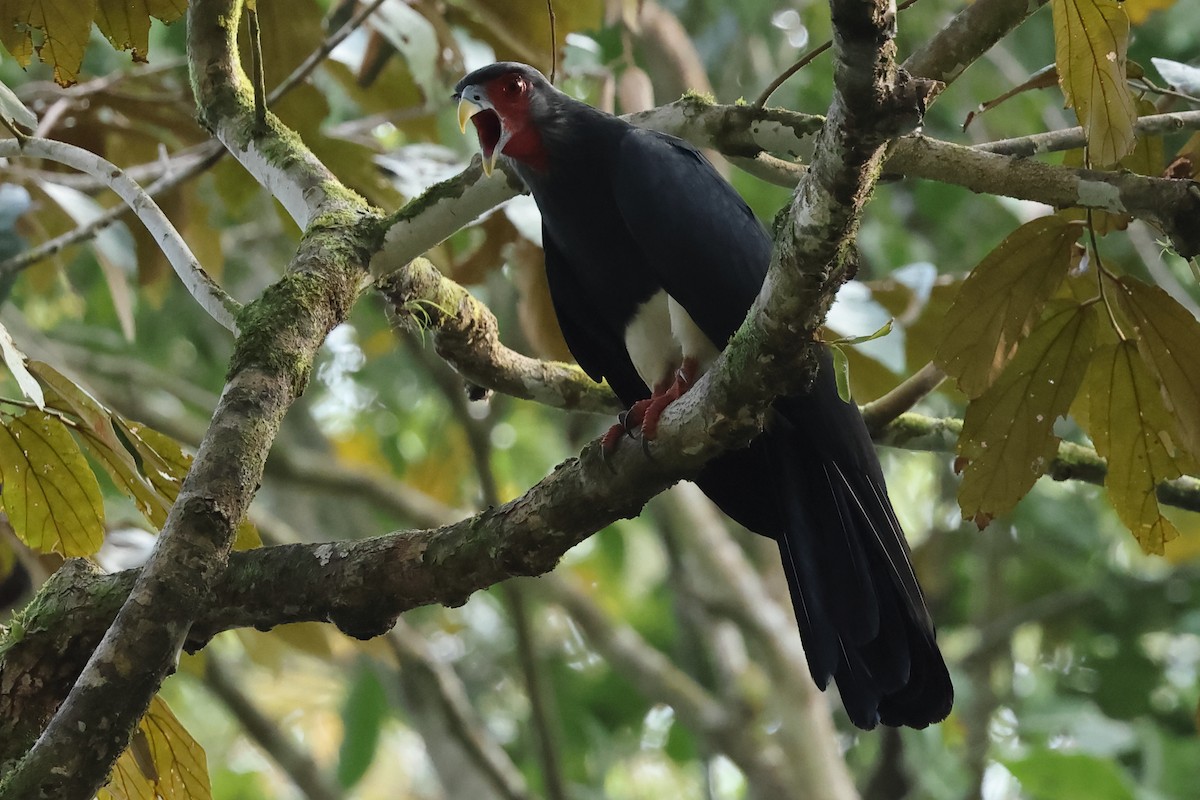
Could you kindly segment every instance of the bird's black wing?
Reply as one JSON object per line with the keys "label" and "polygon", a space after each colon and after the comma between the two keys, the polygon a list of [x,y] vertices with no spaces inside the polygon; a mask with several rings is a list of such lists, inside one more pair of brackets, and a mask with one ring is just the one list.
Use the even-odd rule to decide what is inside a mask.
{"label": "bird's black wing", "polygon": [[595,306],[592,297],[579,283],[560,248],[547,229],[543,226],[543,246],[546,264],[546,273],[555,314],[569,350],[581,368],[596,382],[607,379],[611,388],[627,405],[649,395],[649,390],[636,372],[622,341],[603,325],[604,316]]}
{"label": "bird's black wing", "polygon": [[717,347],[722,349],[743,320],[763,282],[771,252],[771,239],[745,202],[694,146],[676,138],[650,130],[633,129],[623,138],[612,178],[614,196],[626,226],[665,290],[688,311],[693,320]]}

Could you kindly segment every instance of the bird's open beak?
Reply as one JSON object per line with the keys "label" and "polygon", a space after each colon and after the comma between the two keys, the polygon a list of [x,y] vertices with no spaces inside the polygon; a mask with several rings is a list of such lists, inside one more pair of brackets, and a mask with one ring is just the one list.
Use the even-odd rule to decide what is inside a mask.
{"label": "bird's open beak", "polygon": [[[511,137],[511,133],[505,130],[501,123],[498,137],[490,153],[482,153],[482,165],[485,175],[490,177],[494,170],[497,159],[502,152],[505,145]],[[491,109],[471,100],[464,96],[460,96],[457,114],[460,130],[465,134],[468,121],[477,114]]]}
{"label": "bird's open beak", "polygon": [[460,99],[457,111],[458,121],[461,133],[465,133],[469,119],[484,109],[480,106],[464,97]]}

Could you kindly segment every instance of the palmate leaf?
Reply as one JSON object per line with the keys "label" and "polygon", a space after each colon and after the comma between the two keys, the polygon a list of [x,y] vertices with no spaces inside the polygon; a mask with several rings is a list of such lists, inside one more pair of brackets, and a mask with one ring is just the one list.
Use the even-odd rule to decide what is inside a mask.
{"label": "palmate leaf", "polygon": [[1163,290],[1128,277],[1122,277],[1118,282],[1117,303],[1122,314],[1132,325],[1141,359],[1162,389],[1162,399],[1173,423],[1165,428],[1174,437],[1170,448],[1181,447],[1180,466],[1186,471],[1196,471],[1200,460],[1200,362],[1196,359],[1200,350],[1200,324],[1193,315]]}
{"label": "palmate leaf", "polygon": [[1099,349],[1093,358],[1085,380],[1088,399],[1087,430],[1100,454],[1109,461],[1105,486],[1119,517],[1130,529],[1146,553],[1162,554],[1166,542],[1178,536],[1178,530],[1161,514],[1155,492],[1157,484],[1182,475],[1170,433],[1174,426],[1172,417],[1164,405],[1159,385],[1142,359],[1134,342],[1126,340]]}
{"label": "palmate leaf", "polygon": [[58,417],[38,410],[29,410],[20,416],[2,416],[0,428],[0,471],[3,477],[2,498],[5,512],[17,536],[30,547],[41,552],[56,552],[68,556],[87,556],[95,553],[103,541],[103,503],[98,483],[70,432]]}
{"label": "palmate leaf", "polygon": [[1046,316],[1018,347],[1016,355],[991,387],[968,405],[959,442],[959,454],[968,461],[959,492],[959,502],[965,519],[985,520],[1010,509],[1026,494],[1054,458],[1059,441],[1053,434],[1053,422],[1067,411],[1084,378],[1089,356],[1095,346],[1098,326],[1096,306],[1061,300],[1052,302]]}
{"label": "palmate leaf", "polygon": [[1134,148],[1134,130],[1137,114],[1133,96],[1126,82],[1127,49],[1129,36],[1129,20],[1119,0],[1052,0],[1056,51],[1056,63],[1060,83],[1068,105],[1073,108],[1086,133],[1092,166],[1101,167],[1115,164]]}
{"label": "palmate leaf", "polygon": [[98,800],[205,800],[212,797],[204,749],[192,738],[161,697],[155,696],[130,745],[117,761],[108,785],[98,792]]}
{"label": "palmate leaf", "polygon": [[935,355],[935,362],[958,381],[959,388],[970,397],[978,397],[995,381],[1013,354],[1020,339],[1038,317],[1045,303],[1080,256],[1075,242],[1084,228],[1078,223],[1056,215],[1036,219],[1015,230],[976,267],[963,283],[945,319],[941,343]]}
{"label": "palmate leaf", "polygon": [[45,38],[36,49],[41,59],[52,66],[55,81],[65,87],[75,83],[89,37],[93,19],[96,13],[97,0],[0,0],[0,41],[22,67],[29,66],[35,50],[33,34],[37,30]]}
{"label": "palmate leaf", "polygon": [[[55,81],[64,87],[75,84],[89,38],[93,20],[116,49],[130,50],[136,61],[146,61],[151,16],[169,24],[180,18],[186,9],[186,0],[0,0],[0,41],[23,68],[29,65],[36,50],[39,57],[53,68]],[[41,42],[35,48],[35,35]]]}

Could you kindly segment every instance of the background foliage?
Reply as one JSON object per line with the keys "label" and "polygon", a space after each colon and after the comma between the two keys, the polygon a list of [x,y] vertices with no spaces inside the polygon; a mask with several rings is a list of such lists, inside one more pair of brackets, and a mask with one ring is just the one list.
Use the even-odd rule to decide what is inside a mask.
{"label": "background foliage", "polygon": [[[859,733],[833,708],[844,756],[864,797],[1182,798],[1194,796],[1200,635],[1200,525],[1194,515],[1149,502],[1155,481],[1195,472],[1195,406],[1155,404],[1175,353],[1181,385],[1192,379],[1198,291],[1194,274],[1142,225],[1097,221],[1116,311],[1106,315],[1079,286],[1078,220],[1042,216],[1047,209],[930,181],[881,183],[860,231],[860,272],[829,320],[837,335],[864,335],[895,317],[892,334],[849,350],[854,395],[865,403],[935,358],[957,379],[926,399],[921,411],[965,418],[960,463],[947,454],[884,451],[884,466],[959,692],[950,720],[927,731]],[[747,705],[755,735],[785,735],[777,698],[789,689],[758,661],[757,633],[739,630],[706,598],[694,530],[716,524],[695,492],[671,490],[638,519],[620,523],[571,552],[552,581],[518,581],[474,596],[463,606],[410,612],[390,636],[362,644],[316,624],[223,634],[168,682],[106,791],[110,797],[413,797],[503,797],[470,743],[473,735],[497,749],[531,797],[760,797],[733,763],[639,691],[638,669],[613,659],[581,618],[591,611],[607,626],[627,627],[714,694]],[[33,263],[0,262],[1,318],[46,395],[39,411],[18,366],[2,387],[5,532],[0,540],[0,572],[17,606],[19,564],[39,582],[68,555],[90,555],[112,570],[131,564],[163,519],[222,385],[232,340],[190,300],[141,224],[123,222]],[[416,334],[397,335],[372,299],[328,339],[312,385],[288,417],[239,545],[356,538],[439,521],[517,496],[610,422],[497,396],[476,403]],[[475,148],[455,127],[449,89],[463,72],[494,59],[521,59],[548,70],[549,23],[541,0],[389,1],[273,108],[334,173],[373,203],[392,210],[463,166]],[[38,118],[38,133],[100,153],[147,185],[211,157],[207,134],[197,125],[182,55],[183,34],[180,18],[183,3],[76,3],[0,2],[27,26],[0,29],[0,78]],[[829,37],[828,10],[820,3],[588,0],[556,5],[562,87],[617,113],[671,101],[687,88],[711,90],[722,103],[755,96],[806,48]],[[156,198],[206,268],[236,299],[250,300],[275,279],[299,237],[287,214],[231,159],[224,157]],[[1053,80],[967,119],[1056,59],[1056,29],[1096,11],[1082,0],[1041,10],[954,83],[929,112],[928,135],[971,144],[1075,124]],[[547,358],[565,355],[547,303],[532,203],[523,197],[430,252],[431,260],[496,311],[506,344]],[[0,174],[0,259],[77,228],[118,202],[96,181],[50,163],[10,160]],[[1129,58],[1174,96],[1134,83],[1130,98],[1165,110],[1194,107],[1200,87],[1155,72],[1152,57],[1186,72],[1199,33],[1190,4],[1127,0]],[[303,0],[258,3],[266,85],[279,86],[354,8]],[[1126,470],[1110,469],[1109,488],[1034,480],[1058,439],[1086,442],[1085,430],[1102,454],[1132,453]],[[1084,75],[1058,36],[1058,68],[1081,116],[1124,107],[1125,74]],[[1185,133],[1130,149],[1132,138],[1092,142],[1091,158],[1156,176],[1189,142]],[[830,62],[819,58],[775,93],[772,103],[818,114],[829,104]],[[1027,311],[1008,339],[1030,337],[989,361],[970,351],[1002,298]],[[901,15],[900,57],[927,39],[960,5],[952,0],[923,0]],[[786,203],[789,191],[730,168],[727,175],[765,221]],[[781,608],[789,608],[771,544],[732,530]],[[1082,393],[1060,387],[1044,406],[1031,385],[1049,375],[1066,376]],[[1153,322],[1164,345],[1123,342],[1115,333]]]}

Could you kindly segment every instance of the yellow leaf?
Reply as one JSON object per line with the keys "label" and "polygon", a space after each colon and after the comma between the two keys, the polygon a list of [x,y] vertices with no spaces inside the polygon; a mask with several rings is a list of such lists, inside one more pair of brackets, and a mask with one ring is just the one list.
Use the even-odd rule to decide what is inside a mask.
{"label": "yellow leaf", "polygon": [[1135,25],[1141,25],[1154,11],[1168,9],[1175,4],[1176,0],[1125,0],[1124,6],[1131,23]]}
{"label": "yellow leaf", "polygon": [[1089,356],[1095,346],[1098,323],[1095,304],[1083,305],[1067,301],[1053,301],[1046,316],[1020,345],[1013,360],[989,389],[968,405],[959,442],[959,454],[968,460],[959,493],[959,502],[965,519],[996,516],[1011,509],[1030,489],[1056,455],[1059,439],[1052,434],[1056,418],[1066,413],[1084,377]]}
{"label": "yellow leaf", "polygon": [[1119,290],[1116,295],[1122,315],[1132,324],[1135,338],[1140,356],[1162,390],[1161,399],[1170,417],[1170,424],[1165,428],[1175,437],[1175,445],[1181,448],[1180,463],[1184,469],[1194,470],[1200,462],[1200,363],[1195,356],[1200,350],[1200,324],[1195,317],[1162,289],[1124,276],[1118,281]]}
{"label": "yellow leaf", "polygon": [[941,342],[934,359],[950,376],[956,377],[960,389],[970,397],[977,397],[995,381],[1013,354],[1019,341],[1039,315],[1046,300],[1058,286],[1079,256],[1075,243],[1083,228],[1079,224],[1055,215],[1039,218],[1023,225],[1013,232],[978,265],[965,280],[945,318]]}
{"label": "yellow leaf", "polygon": [[0,41],[22,67],[28,67],[35,49],[33,35],[36,30],[44,37],[36,49],[40,58],[53,67],[54,80],[63,87],[75,84],[96,11],[96,0],[0,0]]}
{"label": "yellow leaf", "polygon": [[211,796],[206,757],[203,748],[192,738],[161,697],[155,696],[129,747],[116,762],[109,784],[98,792],[98,800],[208,800]]}
{"label": "yellow leaf", "polygon": [[1129,20],[1119,0],[1052,0],[1052,8],[1055,34],[1056,62],[1060,83],[1068,105],[1073,108],[1087,135],[1091,165],[1098,168],[1113,165],[1130,152],[1134,145],[1134,125],[1137,115],[1133,97],[1126,80]]}
{"label": "yellow leaf", "polygon": [[1099,454],[1108,460],[1108,470],[1105,485],[1119,517],[1130,529],[1145,552],[1163,554],[1165,543],[1179,535],[1177,529],[1160,511],[1155,491],[1158,484],[1182,475],[1175,457],[1175,446],[1170,437],[1171,417],[1163,403],[1157,382],[1138,354],[1137,346],[1132,341],[1123,341],[1097,350],[1087,374],[1086,384],[1089,401],[1088,430]]}
{"label": "yellow leaf", "polygon": [[0,432],[0,472],[3,476],[2,499],[10,522],[18,537],[32,548],[44,552],[56,552],[68,556],[84,556],[95,554],[103,540],[103,509],[101,493],[95,477],[66,426],[55,416],[31,409],[18,417],[4,417]]}
{"label": "yellow leaf", "polygon": [[42,362],[34,361],[28,366],[45,387],[50,407],[78,419],[77,431],[83,445],[111,478],[115,486],[135,502],[139,510],[156,529],[161,529],[174,497],[166,498],[140,471],[132,456],[118,437],[113,426],[113,414],[85,391],[52,367]]}
{"label": "yellow leaf", "polygon": [[182,16],[186,9],[186,0],[99,0],[95,21],[100,30],[116,49],[131,51],[134,61],[147,61],[150,18],[154,17],[165,23],[174,22]]}

